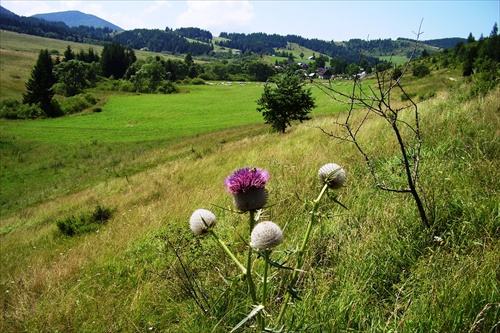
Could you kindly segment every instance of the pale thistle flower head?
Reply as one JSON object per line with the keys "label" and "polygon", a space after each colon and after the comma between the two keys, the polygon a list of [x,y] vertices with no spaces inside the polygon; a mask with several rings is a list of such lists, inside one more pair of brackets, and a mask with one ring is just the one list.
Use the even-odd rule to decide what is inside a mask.
{"label": "pale thistle flower head", "polygon": [[268,171],[263,169],[246,167],[237,170],[225,179],[224,183],[226,188],[229,193],[233,194],[233,201],[236,208],[241,211],[251,211],[260,209],[267,203],[268,195],[265,186],[270,177]]}
{"label": "pale thistle flower head", "polygon": [[269,221],[265,221],[257,224],[254,228],[251,233],[251,238],[250,247],[260,250],[267,250],[275,247],[282,243],[283,239],[283,235],[282,231],[278,225],[273,222]]}
{"label": "pale thistle flower head", "polygon": [[195,235],[202,235],[208,232],[208,229],[216,225],[216,218],[214,214],[210,211],[205,209],[198,209],[190,216],[190,228]]}
{"label": "pale thistle flower head", "polygon": [[329,163],[324,165],[320,168],[318,172],[318,176],[320,180],[323,184],[328,184],[328,187],[332,189],[337,189],[342,187],[346,179],[346,172],[342,167],[335,163]]}

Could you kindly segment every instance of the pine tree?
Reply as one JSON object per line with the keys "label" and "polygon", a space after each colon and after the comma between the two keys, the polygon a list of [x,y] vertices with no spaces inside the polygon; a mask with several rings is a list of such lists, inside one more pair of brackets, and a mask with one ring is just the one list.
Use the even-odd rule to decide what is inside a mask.
{"label": "pine tree", "polygon": [[55,117],[59,115],[57,111],[52,104],[52,100],[54,93],[51,88],[57,82],[53,74],[53,64],[52,59],[47,49],[40,51],[38,59],[31,73],[31,77],[27,80],[26,87],[27,91],[23,96],[23,103],[31,105],[36,104],[40,104],[41,109],[43,110],[48,117]]}
{"label": "pine tree", "polygon": [[125,48],[120,44],[114,41],[113,43],[105,45],[103,49],[100,61],[104,77],[108,78],[112,76],[116,79],[122,78],[130,64],[130,60],[125,52]]}
{"label": "pine tree", "polygon": [[64,52],[64,60],[62,61],[69,61],[75,59],[75,55],[73,51],[72,50],[70,45],[69,44]]}

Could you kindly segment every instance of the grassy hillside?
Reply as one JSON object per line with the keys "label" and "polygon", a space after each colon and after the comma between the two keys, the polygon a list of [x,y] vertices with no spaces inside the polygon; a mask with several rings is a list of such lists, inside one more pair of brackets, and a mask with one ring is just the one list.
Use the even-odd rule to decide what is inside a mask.
{"label": "grassy hillside", "polygon": [[[246,215],[231,213],[232,199],[223,187],[224,179],[237,168],[253,166],[269,170],[269,201],[260,220],[272,220],[284,229],[284,241],[272,254],[273,259],[291,266],[295,263],[294,251],[301,240],[311,211],[310,202],[319,195],[318,169],[327,162],[342,164],[347,173],[346,185],[335,194],[348,210],[343,209],[328,196],[321,200],[319,222],[313,229],[298,289],[301,300],[296,300],[285,321],[289,330],[307,329],[311,332],[498,332],[500,317],[500,241],[500,103],[500,89],[476,100],[463,98],[470,86],[445,70],[423,79],[408,78],[406,83],[419,104],[423,137],[421,184],[434,223],[429,231],[421,226],[415,207],[408,196],[376,190],[362,157],[351,144],[334,141],[317,128],[334,131],[333,121],[343,108],[316,90],[318,108],[310,122],[294,125],[286,135],[272,133],[260,121],[254,104],[261,88],[255,84],[226,86],[187,87],[188,93],[166,96],[132,95],[111,97],[101,113],[32,121],[1,121],[2,214],[0,218],[0,301],[4,309],[0,321],[1,332],[228,332],[252,310],[245,282],[237,279],[238,269],[211,237],[195,238],[188,228],[189,217],[196,208],[210,209],[217,217],[217,232],[241,261],[245,260],[248,238]],[[359,138],[369,143],[375,157],[386,162],[389,170],[398,163],[398,154],[388,134],[388,123],[369,118]],[[72,237],[61,234],[56,222],[92,213],[98,206],[112,209],[112,219],[92,232]],[[280,307],[284,289],[281,278],[289,276],[288,271],[270,267],[271,301],[267,308],[270,325]],[[251,319],[240,332],[257,332]],[[257,272],[262,268],[261,260],[254,267]]]}
{"label": "grassy hillside", "polygon": [[[98,54],[101,54],[103,46],[78,43],[47,38],[15,33],[10,31],[0,30],[0,76],[2,79],[0,82],[0,99],[10,98],[21,99],[22,95],[25,91],[25,84],[29,77],[32,69],[35,64],[41,49],[46,49],[54,54],[63,55],[65,49],[69,45],[74,52],[78,52],[82,50],[88,51],[88,47],[92,47]],[[157,55],[156,53],[136,50],[135,53],[138,59],[143,59],[152,56]],[[161,54],[161,56],[175,58],[174,56]]]}

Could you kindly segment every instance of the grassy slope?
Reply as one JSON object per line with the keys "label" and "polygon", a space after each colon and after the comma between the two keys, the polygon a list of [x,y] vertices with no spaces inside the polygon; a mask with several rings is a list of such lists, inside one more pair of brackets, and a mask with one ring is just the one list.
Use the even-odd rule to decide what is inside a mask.
{"label": "grassy slope", "polygon": [[[243,232],[244,218],[211,205],[230,207],[231,199],[222,186],[224,178],[237,167],[253,165],[268,169],[272,177],[269,184],[271,206],[263,212],[265,216],[285,228],[285,241],[279,249],[294,249],[309,209],[296,198],[313,199],[317,194],[316,171],[322,164],[333,161],[343,165],[348,173],[348,186],[339,192],[339,199],[350,208],[345,212],[326,200],[321,208],[325,215],[313,233],[302,302],[298,302],[294,312],[308,324],[323,323],[317,331],[483,332],[493,332],[500,318],[498,276],[500,213],[498,203],[500,147],[499,90],[485,98],[463,102],[460,95],[468,87],[460,85],[451,93],[442,93],[420,104],[424,134],[423,187],[434,202],[435,228],[431,233],[421,229],[416,212],[408,198],[375,190],[362,160],[351,145],[332,142],[314,126],[332,129],[330,115],[317,116],[310,122],[295,126],[286,135],[270,134],[262,124],[228,128],[211,133],[201,133],[179,142],[151,140],[134,145],[121,135],[119,149],[114,143],[96,142],[75,143],[77,148],[29,140],[30,134],[19,130],[16,149],[10,150],[4,145],[2,151],[12,153],[19,164],[32,165],[34,178],[47,168],[54,177],[71,164],[71,170],[91,168],[80,161],[89,160],[98,165],[90,171],[94,184],[83,186],[70,172],[66,177],[67,186],[51,183],[52,195],[45,196],[36,204],[2,217],[0,289],[0,301],[4,308],[0,323],[1,331],[69,331],[82,332],[111,331],[204,332],[208,331],[225,332],[239,321],[249,308],[238,306],[239,288],[227,289],[220,278],[235,275],[236,270],[209,238],[198,244],[187,229],[187,219],[194,209],[202,207],[212,209],[218,217],[218,230],[239,256],[245,248],[237,234]],[[74,238],[65,238],[58,233],[55,223],[58,219],[92,210],[97,204],[116,208],[114,218],[98,232]],[[182,289],[175,258],[164,242],[167,237],[183,250],[183,257],[195,273],[213,308],[204,316]],[[363,136],[375,147],[374,154],[391,155],[393,149],[384,138],[386,127],[382,122],[371,119]],[[151,96],[136,96],[109,101],[125,108],[129,98],[140,99],[146,106]],[[139,124],[142,116],[132,109],[126,113],[137,117],[116,127]],[[331,100],[320,98],[320,110],[332,108]],[[62,119],[75,127],[75,120],[97,115],[88,115]],[[62,134],[74,139],[75,130],[68,126]],[[134,166],[137,171],[129,173],[121,171],[124,165]],[[427,87],[430,82],[414,81],[413,87]],[[444,238],[442,242],[432,240],[434,235]],[[191,99],[198,105],[207,99]],[[26,189],[33,185],[27,177]]]}
{"label": "grassy slope", "polygon": [[[334,161],[345,166],[349,176],[348,185],[338,197],[349,207],[348,213],[325,201],[322,211],[329,213],[313,233],[312,256],[305,266],[313,273],[303,293],[304,299],[294,311],[308,324],[323,322],[323,331],[379,330],[463,332],[477,324],[476,316],[480,315],[482,331],[488,332],[499,318],[498,297],[499,212],[498,201],[498,140],[498,92],[482,102],[458,103],[453,98],[441,98],[421,104],[426,139],[423,182],[435,199],[436,233],[444,242],[432,241],[432,234],[421,229],[416,212],[408,198],[375,191],[361,160],[351,145],[334,143],[309,125],[329,127],[329,118],[318,119],[306,125],[296,126],[287,135],[263,134],[227,143],[215,149],[161,163],[131,177],[116,177],[74,194],[47,201],[22,211],[2,223],[18,225],[11,233],[2,236],[2,300],[7,310],[1,324],[14,331],[61,330],[71,327],[76,331],[128,331],[153,329],[157,331],[208,331],[223,317],[216,332],[224,332],[240,320],[243,312],[235,303],[239,297],[224,288],[218,272],[226,276],[235,275],[235,268],[209,238],[203,240],[199,248],[187,229],[187,220],[194,208],[211,208],[219,218],[218,230],[238,254],[244,247],[236,234],[243,232],[244,218],[211,206],[230,206],[230,199],[222,187],[224,177],[237,167],[253,165],[268,169],[272,176],[269,186],[272,207],[265,210],[265,216],[286,227],[284,249],[293,248],[300,237],[307,210],[296,196],[313,199],[317,190],[316,171],[324,163]],[[59,235],[53,221],[70,215],[92,210],[97,203],[117,209],[114,219],[100,232],[72,239]],[[165,245],[165,236],[184,249],[184,259],[191,264],[214,308],[209,316],[203,316],[181,289],[173,254]],[[383,124],[370,122],[372,135],[383,129]],[[215,298],[220,296],[228,304],[215,306]],[[474,120],[468,118],[471,111],[477,116]],[[157,150],[155,154],[162,155],[166,150]],[[477,136],[478,130],[489,134]],[[200,138],[209,141],[212,135]]]}
{"label": "grassy slope", "polygon": [[[0,99],[9,98],[21,99],[23,91],[25,93],[25,84],[38,57],[40,50],[47,49],[51,52],[58,51],[61,57],[69,44],[74,53],[77,53],[81,50],[87,51],[90,46],[99,54],[101,53],[103,46],[78,43],[52,39],[16,33],[9,31],[0,30],[0,76],[2,79],[0,82]],[[181,57],[177,57],[157,53],[135,50],[136,58],[143,59],[151,56],[160,55],[166,57],[184,59]]]}
{"label": "grassy slope", "polygon": [[[197,154],[197,151],[219,147],[221,140],[228,141],[247,135],[248,131],[239,126],[254,124],[254,128],[260,127],[259,131],[268,130],[263,125],[262,117],[256,110],[256,102],[262,91],[262,84],[251,83],[246,85],[218,86],[187,86],[188,93],[169,95],[128,95],[111,97],[100,113],[90,113],[55,119],[42,119],[31,121],[14,121],[0,120],[1,155],[3,162],[0,177],[3,187],[0,198],[2,204],[1,215],[22,208],[56,194],[80,189],[96,181],[111,177],[129,175],[179,154]],[[333,106],[331,101],[317,89],[313,89],[318,105],[313,114],[316,116],[341,109],[339,105]],[[154,149],[162,149],[173,144],[183,147],[182,151],[160,156],[161,160],[149,161],[146,165],[142,161]],[[204,142],[195,139],[200,135],[212,132],[225,129],[216,139]],[[342,89],[350,88],[342,85]]]}

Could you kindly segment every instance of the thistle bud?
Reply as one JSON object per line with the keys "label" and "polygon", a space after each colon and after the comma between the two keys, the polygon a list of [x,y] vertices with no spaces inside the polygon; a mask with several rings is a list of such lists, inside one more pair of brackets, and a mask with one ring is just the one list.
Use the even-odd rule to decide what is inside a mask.
{"label": "thistle bud", "polygon": [[283,239],[283,235],[282,231],[279,226],[274,223],[270,221],[266,221],[260,223],[255,226],[251,233],[251,238],[250,247],[260,250],[267,250],[275,247],[282,243]]}
{"label": "thistle bud", "polygon": [[324,165],[320,168],[318,172],[318,176],[320,180],[323,184],[328,184],[328,188],[335,189],[341,188],[344,183],[346,179],[346,173],[344,169],[335,163],[329,163]]}
{"label": "thistle bud", "polygon": [[205,209],[198,209],[190,216],[190,228],[195,235],[202,235],[208,232],[208,228],[215,226],[216,222],[216,218],[214,214],[210,211]]}

